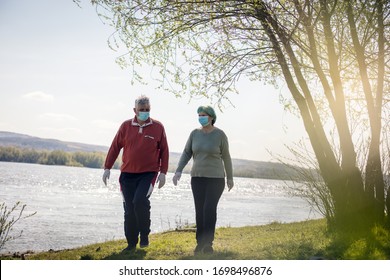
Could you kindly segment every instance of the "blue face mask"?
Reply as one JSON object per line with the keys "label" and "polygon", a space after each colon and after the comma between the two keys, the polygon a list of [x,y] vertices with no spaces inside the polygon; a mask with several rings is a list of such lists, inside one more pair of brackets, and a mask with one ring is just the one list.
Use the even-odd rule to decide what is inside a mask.
{"label": "blue face mask", "polygon": [[149,118],[150,114],[150,112],[146,112],[140,111],[138,114],[137,118],[141,121],[145,121]]}
{"label": "blue face mask", "polygon": [[207,116],[199,116],[199,123],[203,126],[207,126],[209,123],[209,117]]}

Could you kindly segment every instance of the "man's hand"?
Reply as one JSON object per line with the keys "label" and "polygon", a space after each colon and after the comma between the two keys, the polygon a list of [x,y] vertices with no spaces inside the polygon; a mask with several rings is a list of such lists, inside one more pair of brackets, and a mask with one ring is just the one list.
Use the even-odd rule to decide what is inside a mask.
{"label": "man's hand", "polygon": [[159,189],[163,187],[165,185],[166,179],[166,175],[164,173],[160,173],[157,179],[156,184],[157,182],[159,183],[158,187]]}
{"label": "man's hand", "polygon": [[107,186],[107,179],[111,178],[110,177],[110,169],[106,169],[105,168],[104,173],[102,178],[105,185]]}
{"label": "man's hand", "polygon": [[173,179],[173,183],[176,187],[177,185],[177,184],[181,177],[181,172],[176,172],[174,175],[172,181]]}

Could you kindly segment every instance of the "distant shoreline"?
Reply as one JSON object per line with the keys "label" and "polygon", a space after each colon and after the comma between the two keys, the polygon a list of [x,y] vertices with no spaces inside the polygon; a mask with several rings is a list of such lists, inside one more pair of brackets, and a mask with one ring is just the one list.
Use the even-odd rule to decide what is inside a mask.
{"label": "distant shoreline", "polygon": [[[39,152],[33,151],[29,151],[24,155],[29,155],[30,152],[40,154],[35,161],[28,157],[22,156],[22,159],[17,157],[4,159],[3,147],[0,147],[0,162],[37,164],[39,165],[56,166],[62,166],[75,167],[99,169],[103,169],[103,163],[105,158],[105,154],[97,152],[74,152],[52,151],[45,151]],[[249,169],[245,169],[245,167],[240,167],[234,170],[234,177],[276,180],[300,180],[298,178],[283,172],[278,175],[275,170],[272,169],[259,171]],[[174,173],[177,165],[170,163],[168,170],[169,173]],[[113,168],[119,170],[120,168],[120,162],[118,159]],[[182,172],[186,174],[190,173],[190,165]],[[233,159],[233,168],[236,167]]]}
{"label": "distant shoreline", "polygon": [[[94,168],[103,168],[106,155],[109,148],[104,146],[100,146],[73,142],[69,142],[52,139],[46,139],[12,132],[0,131],[0,161],[9,162],[19,162],[49,165],[72,166]],[[238,159],[232,158],[234,177],[286,180],[300,180],[298,167],[281,163]],[[180,159],[180,153],[174,152],[170,152],[169,165],[169,172],[174,172]],[[121,162],[119,157],[114,166],[115,169],[119,169]],[[183,172],[189,173],[191,166],[191,160]]]}

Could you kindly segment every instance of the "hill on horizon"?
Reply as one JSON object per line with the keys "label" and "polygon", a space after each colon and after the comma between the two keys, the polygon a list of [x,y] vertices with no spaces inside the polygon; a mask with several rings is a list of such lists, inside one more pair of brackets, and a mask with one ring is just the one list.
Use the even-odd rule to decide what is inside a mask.
{"label": "hill on horizon", "polygon": [[63,141],[55,139],[51,139],[41,138],[24,134],[17,133],[4,131],[0,131],[0,146],[13,146],[21,148],[26,148],[40,150],[47,150],[51,151],[58,150],[69,152],[75,152],[79,151],[90,152],[102,152],[106,153],[109,147],[97,145],[86,144],[75,142],[71,142]]}
{"label": "hill on horizon", "polygon": [[[0,146],[7,147],[14,147],[37,150],[44,150],[53,151],[57,150],[67,152],[96,152],[107,153],[109,148],[110,147],[99,145],[94,145],[75,142],[61,141],[62,140],[41,138],[24,134],[5,131],[0,131]],[[233,163],[234,171],[235,176],[254,178],[277,179],[283,179],[287,180],[297,178],[297,168],[280,163],[248,160],[244,159],[232,159]],[[180,153],[174,152],[170,152],[169,171],[174,172],[180,157]],[[191,167],[191,161],[185,168],[184,172],[189,172]]]}

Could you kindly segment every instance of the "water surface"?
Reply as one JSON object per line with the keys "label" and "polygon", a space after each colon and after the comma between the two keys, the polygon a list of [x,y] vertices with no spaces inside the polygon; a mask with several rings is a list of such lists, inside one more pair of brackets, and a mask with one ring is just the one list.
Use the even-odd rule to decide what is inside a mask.
{"label": "water surface", "polygon": [[[13,232],[23,230],[22,236],[16,240],[8,242],[2,252],[23,252],[28,250],[39,251],[54,250],[72,248],[88,244],[123,238],[123,212],[122,199],[119,189],[119,170],[112,170],[108,186],[104,186],[101,179],[103,171],[97,169],[17,163],[0,162],[0,202],[6,202],[8,207],[12,207],[15,202],[20,201],[27,206],[25,214],[37,212],[33,217],[19,221]],[[292,222],[316,218],[320,216],[313,212],[305,201],[299,198],[289,196],[286,191],[286,182],[274,180],[235,178],[235,186],[229,193],[226,189],[221,198],[218,208],[218,227],[225,226],[236,227],[250,225],[261,225],[276,221],[281,222]],[[156,188],[151,197],[152,213],[152,232],[158,232],[195,223],[194,208],[189,175],[183,174],[178,186],[172,184],[173,174],[168,173],[166,185],[161,189]]]}

